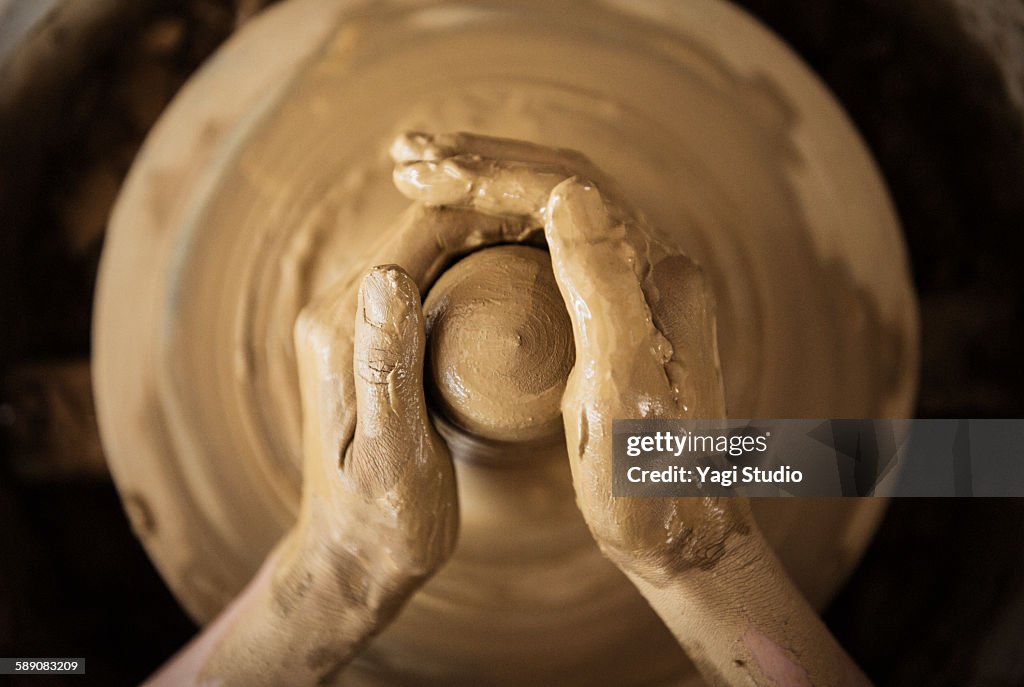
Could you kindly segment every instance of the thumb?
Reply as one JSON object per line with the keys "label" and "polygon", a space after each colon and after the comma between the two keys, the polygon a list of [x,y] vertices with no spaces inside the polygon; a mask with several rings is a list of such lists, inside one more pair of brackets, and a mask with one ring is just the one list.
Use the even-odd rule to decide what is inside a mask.
{"label": "thumb", "polygon": [[364,278],[359,291],[355,318],[353,367],[357,418],[352,450],[346,468],[364,493],[376,495],[398,484],[412,467],[423,462],[447,461],[447,456],[428,419],[423,384],[423,367],[425,343],[424,323],[418,288],[410,276],[399,266],[386,265],[373,268]]}
{"label": "thumb", "polygon": [[604,399],[603,406],[623,417],[641,417],[662,412],[671,413],[673,400],[664,367],[672,356],[672,345],[656,326],[640,278],[650,268],[636,225],[620,219],[593,184],[571,177],[556,186],[550,195],[545,231],[556,280],[569,311],[576,345],[576,364],[571,382],[574,395]]}

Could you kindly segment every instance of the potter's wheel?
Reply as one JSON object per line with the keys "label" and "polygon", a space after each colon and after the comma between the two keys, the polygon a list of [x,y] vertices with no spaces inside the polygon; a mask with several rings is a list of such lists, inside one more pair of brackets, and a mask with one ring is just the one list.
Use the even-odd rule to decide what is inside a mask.
{"label": "potter's wheel", "polygon": [[[414,9],[394,4],[298,0],[274,9],[241,32],[190,82],[155,128],[125,186],[110,228],[97,297],[95,371],[99,414],[109,461],[135,528],[172,589],[197,619],[208,620],[240,589],[293,519],[299,496],[299,406],[290,327],[301,307],[333,282],[367,266],[365,257],[407,203],[393,188],[386,149],[392,135],[402,129],[470,130],[581,150],[619,182],[625,194],[705,268],[718,301],[720,350],[731,417],[908,417],[916,381],[916,314],[899,228],[873,163],[843,114],[821,85],[777,40],[740,11],[719,2],[594,4],[581,13],[579,3],[449,4]],[[631,684],[685,675],[687,661],[637,594],[599,554],[575,511],[567,465],[543,464],[496,473],[493,466],[457,464],[464,525],[455,557],[375,642],[346,679],[407,683],[462,679],[468,684],[537,682]],[[823,605],[856,562],[881,513],[878,501],[778,501],[754,504],[765,533],[812,603]]]}

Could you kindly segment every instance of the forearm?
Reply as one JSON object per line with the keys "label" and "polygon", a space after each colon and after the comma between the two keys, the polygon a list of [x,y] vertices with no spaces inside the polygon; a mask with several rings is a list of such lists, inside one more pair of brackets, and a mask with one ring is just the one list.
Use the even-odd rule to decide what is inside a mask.
{"label": "forearm", "polygon": [[777,558],[757,531],[751,533],[708,568],[694,568],[662,577],[625,571],[694,661],[707,681],[715,685],[778,685],[788,687],[863,687],[871,684],[833,637],[813,609],[794,586]]}
{"label": "forearm", "polygon": [[352,552],[339,552],[328,547],[298,543],[306,538],[293,532],[269,557],[252,581],[224,612],[147,683],[155,687],[190,685],[313,685],[342,670],[395,614],[416,587],[415,580],[390,580],[370,574],[371,564]]}

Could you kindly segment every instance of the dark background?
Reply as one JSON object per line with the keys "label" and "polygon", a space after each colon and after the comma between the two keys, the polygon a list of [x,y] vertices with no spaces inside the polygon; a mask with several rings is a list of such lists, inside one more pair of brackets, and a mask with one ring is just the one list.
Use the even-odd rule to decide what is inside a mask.
{"label": "dark background", "polygon": [[[84,39],[57,23],[46,28],[55,53],[78,51],[60,78],[45,75],[0,107],[0,656],[86,656],[88,676],[0,678],[0,685],[132,684],[147,675],[195,632],[134,539],[102,461],[89,392],[88,359],[92,292],[108,210],[147,130],[186,77],[262,2],[219,0],[129,2]],[[1011,61],[1000,38],[969,36],[950,2],[935,0],[747,0],[739,2],[785,38],[822,77],[843,103],[879,162],[903,222],[922,308],[923,358],[919,417],[1022,417],[1024,366],[1017,363],[1022,337],[1024,194],[1024,113],[1012,104],[993,52]],[[896,500],[859,569],[825,615],[840,641],[879,685],[1024,686],[1024,500]],[[977,2],[995,7],[1017,5],[1017,32],[1024,35],[1020,0]]]}

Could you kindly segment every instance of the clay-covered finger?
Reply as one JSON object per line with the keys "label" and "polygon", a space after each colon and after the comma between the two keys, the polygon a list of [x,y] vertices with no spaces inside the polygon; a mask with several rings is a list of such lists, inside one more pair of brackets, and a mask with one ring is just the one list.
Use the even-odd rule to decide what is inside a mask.
{"label": "clay-covered finger", "polygon": [[578,175],[588,178],[600,178],[600,173],[587,157],[575,150],[545,146],[525,141],[488,136],[463,132],[435,134],[419,132],[407,132],[396,137],[391,148],[391,157],[397,164],[424,161],[438,161],[455,156],[469,156],[551,167],[561,167],[570,175]]}
{"label": "clay-covered finger", "polygon": [[355,321],[353,366],[356,401],[356,429],[346,469],[360,487],[374,493],[390,488],[402,479],[411,464],[431,457],[430,453],[439,449],[427,416],[423,382],[423,364],[425,344],[424,324],[418,286],[403,269],[394,265],[374,267],[364,278],[359,290]]}
{"label": "clay-covered finger", "polygon": [[545,230],[557,283],[572,320],[576,349],[576,363],[572,383],[575,393],[609,395],[605,401],[627,417],[674,416],[674,402],[664,366],[672,359],[672,345],[655,325],[642,282],[649,270],[649,258],[642,250],[645,244],[629,234],[638,230],[619,218],[594,184],[574,178],[561,183],[551,192]]}
{"label": "clay-covered finger", "polygon": [[483,214],[495,216],[529,217],[538,223],[543,223],[549,194],[553,188],[571,174],[562,167],[493,159],[470,155],[460,155],[436,161],[421,161],[397,164],[394,173],[394,183],[401,193],[412,200],[430,205],[467,208]]}

